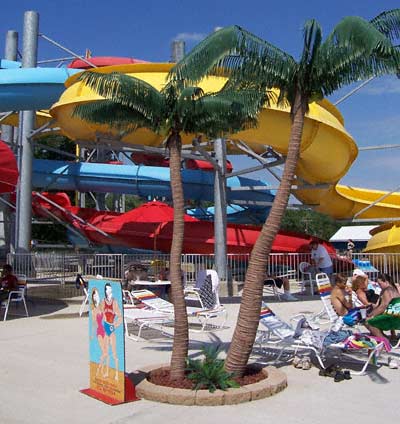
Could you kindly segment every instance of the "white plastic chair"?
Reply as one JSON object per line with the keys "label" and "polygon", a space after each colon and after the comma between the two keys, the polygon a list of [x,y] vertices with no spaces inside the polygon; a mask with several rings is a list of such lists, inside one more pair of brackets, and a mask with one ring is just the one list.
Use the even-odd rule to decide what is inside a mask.
{"label": "white plastic chair", "polygon": [[[9,309],[12,303],[17,304],[22,303],[24,307],[25,311],[25,315],[24,316],[28,317],[29,316],[27,307],[25,299],[25,286],[20,286],[18,290],[10,291],[9,294],[8,299],[1,305],[5,307],[5,311],[3,321],[5,321],[9,312]],[[16,312],[12,314],[15,315],[21,315],[23,314],[16,313]]]}
{"label": "white plastic chair", "polygon": [[264,282],[263,289],[263,295],[273,294],[272,295],[276,297],[277,297],[279,301],[281,300],[280,295],[281,295],[278,288],[276,283],[275,278],[269,277],[265,280],[272,283],[268,283],[268,284]]}
{"label": "white plastic chair", "polygon": [[86,304],[88,304],[89,300],[89,296],[88,291],[83,285],[82,287],[84,294],[84,298],[80,307],[79,314],[80,318],[81,317],[85,309]]}
{"label": "white plastic chair", "polygon": [[24,287],[24,294],[27,301],[27,276],[24,274],[17,274],[15,275],[18,281],[18,283],[17,283],[19,288],[22,287]]}
{"label": "white plastic chair", "polygon": [[313,285],[315,280],[313,280],[313,277],[311,272],[306,270],[311,266],[308,262],[301,262],[299,265],[299,270],[301,278],[301,291],[304,292],[305,290],[306,283],[308,283],[310,287],[311,296],[312,295],[314,295],[314,289]]}

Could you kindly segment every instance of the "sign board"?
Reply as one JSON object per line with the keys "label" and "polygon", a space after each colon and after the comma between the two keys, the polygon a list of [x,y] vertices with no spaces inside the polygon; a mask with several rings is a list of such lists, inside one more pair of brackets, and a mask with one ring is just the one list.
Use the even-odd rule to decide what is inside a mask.
{"label": "sign board", "polygon": [[[126,385],[133,385],[125,378],[125,350],[124,325],[122,292],[121,283],[102,280],[90,280],[88,288],[89,302],[89,334],[90,374],[90,388],[81,391],[84,393],[95,398],[112,405],[123,403],[132,399],[127,399]],[[132,387],[127,391],[131,392]]]}

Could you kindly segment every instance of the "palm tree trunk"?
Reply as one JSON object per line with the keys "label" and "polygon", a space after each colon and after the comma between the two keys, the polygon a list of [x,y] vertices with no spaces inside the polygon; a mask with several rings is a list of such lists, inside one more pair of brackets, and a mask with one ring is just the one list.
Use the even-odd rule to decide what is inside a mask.
{"label": "palm tree trunk", "polygon": [[167,145],[169,149],[170,159],[170,177],[174,210],[174,215],[173,234],[170,255],[170,267],[171,295],[174,305],[174,313],[175,317],[173,346],[170,366],[171,374],[171,379],[180,379],[184,377],[189,340],[188,333],[188,321],[185,302],[181,272],[181,260],[184,232],[184,198],[181,174],[181,139],[178,131],[173,131],[168,140]]}
{"label": "palm tree trunk", "polygon": [[244,373],[253,347],[256,336],[261,308],[264,281],[268,259],[275,238],[279,229],[282,217],[287,207],[292,183],[294,177],[299,155],[305,115],[308,105],[308,98],[297,91],[292,110],[292,123],[287,156],[281,182],[269,215],[252,250],[247,271],[237,323],[225,364],[227,372],[234,372],[241,377]]}

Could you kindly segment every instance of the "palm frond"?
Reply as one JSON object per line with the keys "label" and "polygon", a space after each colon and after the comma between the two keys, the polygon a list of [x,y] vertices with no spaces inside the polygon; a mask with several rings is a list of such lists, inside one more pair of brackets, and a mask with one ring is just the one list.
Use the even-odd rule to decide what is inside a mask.
{"label": "palm frond", "polygon": [[121,132],[126,133],[132,132],[138,128],[146,128],[157,131],[160,124],[161,123],[150,120],[136,111],[130,108],[114,102],[110,100],[101,100],[92,102],[80,104],[75,107],[71,116],[75,116],[83,120],[103,125],[107,125]]}
{"label": "palm frond", "polygon": [[200,43],[187,55],[177,64],[173,67],[169,74],[169,79],[186,80],[188,84],[195,85],[203,78],[210,75],[221,76],[231,76],[235,74],[240,76],[245,57],[255,63],[263,61],[268,69],[264,69],[264,74],[270,69],[279,69],[281,73],[288,69],[288,64],[295,64],[294,60],[291,56],[269,43],[263,40],[238,26],[232,26],[215,31]]}
{"label": "palm frond", "polygon": [[221,92],[214,94],[207,94],[196,102],[195,108],[181,115],[182,119],[182,126],[185,132],[198,133],[203,133],[210,137],[215,137],[227,134],[232,134],[246,128],[256,127],[257,123],[258,114],[262,104],[262,100],[258,99],[259,106],[256,99],[259,94],[241,91],[234,93]]}
{"label": "palm frond", "polygon": [[393,41],[400,38],[400,10],[399,8],[383,12],[370,21],[370,23],[388,38]]}
{"label": "palm frond", "polygon": [[357,57],[361,55],[366,55],[374,53],[378,53],[381,55],[390,55],[393,46],[390,40],[372,24],[368,21],[360,17],[354,16],[350,17],[347,17],[341,20],[324,43],[321,49],[326,49],[330,50],[333,46],[337,48],[351,48],[352,57]]}
{"label": "palm frond", "polygon": [[343,19],[336,27],[333,32],[321,46],[318,52],[310,85],[315,90],[320,89],[323,95],[329,95],[342,86],[376,76],[398,72],[400,61],[399,49],[393,46],[388,38],[369,22],[357,17],[349,17]]}
{"label": "palm frond", "polygon": [[[322,40],[322,31],[320,26],[316,20],[312,19],[306,22],[303,29],[304,46],[301,58],[299,64],[296,85],[303,93],[307,93],[308,97],[315,96],[311,89],[312,85],[311,83],[315,70],[315,63],[317,59]],[[290,92],[288,89],[288,97],[292,97]]]}
{"label": "palm frond", "polygon": [[311,65],[315,58],[316,54],[320,47],[322,40],[322,30],[319,24],[315,19],[311,19],[306,22],[303,29],[303,34],[304,44],[302,56],[300,60],[300,69]]}
{"label": "palm frond", "polygon": [[151,120],[163,115],[165,111],[164,96],[152,86],[140,79],[115,72],[109,74],[105,74],[92,71],[88,71],[79,76],[79,80],[92,89],[101,96],[107,99],[112,100],[116,103],[129,107]]}

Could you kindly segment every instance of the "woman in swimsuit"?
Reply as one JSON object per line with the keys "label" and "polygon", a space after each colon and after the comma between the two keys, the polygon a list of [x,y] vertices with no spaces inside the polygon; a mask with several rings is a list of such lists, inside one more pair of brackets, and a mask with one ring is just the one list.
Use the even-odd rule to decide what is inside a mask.
{"label": "woman in swimsuit", "polygon": [[386,274],[380,274],[377,280],[382,290],[381,292],[379,305],[375,307],[370,315],[371,317],[368,321],[370,328],[371,334],[380,337],[385,337],[382,331],[392,331],[392,336],[395,335],[394,330],[400,330],[400,294],[397,289],[390,276]]}
{"label": "woman in swimsuit", "polygon": [[101,354],[96,372],[97,376],[100,372],[100,370],[104,371],[108,354],[107,349],[105,337],[105,331],[103,325],[103,313],[100,307],[100,298],[98,290],[94,287],[91,294],[92,302],[91,306],[92,328],[96,330],[96,335],[99,345],[101,352]]}
{"label": "woman in swimsuit", "polygon": [[107,369],[103,376],[108,377],[109,363],[108,348],[110,345],[115,365],[115,380],[118,380],[118,358],[116,350],[116,338],[115,331],[118,326],[122,324],[122,318],[120,310],[117,301],[113,298],[112,293],[112,289],[111,284],[107,283],[104,288],[105,292],[105,296],[103,302],[102,300],[101,309],[103,313],[103,323],[105,334],[105,346],[107,353]]}

